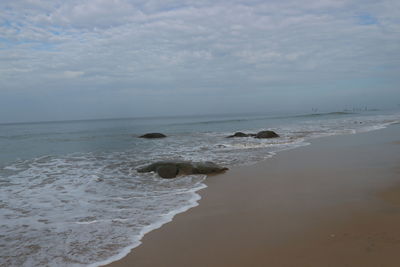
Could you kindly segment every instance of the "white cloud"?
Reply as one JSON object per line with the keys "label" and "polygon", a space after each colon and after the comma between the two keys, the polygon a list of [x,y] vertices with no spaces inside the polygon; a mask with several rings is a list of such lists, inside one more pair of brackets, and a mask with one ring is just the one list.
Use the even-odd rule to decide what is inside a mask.
{"label": "white cloud", "polygon": [[67,78],[76,78],[81,76],[85,74],[84,73],[83,71],[64,71],[63,74],[64,77]]}

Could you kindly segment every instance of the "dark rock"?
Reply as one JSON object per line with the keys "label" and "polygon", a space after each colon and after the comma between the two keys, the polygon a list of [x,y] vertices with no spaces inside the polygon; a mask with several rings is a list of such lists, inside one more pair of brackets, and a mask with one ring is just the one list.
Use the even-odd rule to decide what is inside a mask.
{"label": "dark rock", "polygon": [[261,131],[256,134],[255,138],[276,138],[280,136],[276,133],[272,131]]}
{"label": "dark rock", "polygon": [[191,162],[186,161],[182,161],[177,163],[177,167],[180,175],[188,175],[193,174],[193,166]]}
{"label": "dark rock", "polygon": [[160,162],[153,163],[144,167],[137,169],[137,171],[141,173],[148,172],[156,172],[157,170],[157,168],[162,167],[172,166],[177,168],[178,170],[178,172],[191,173],[192,173],[193,166],[192,166],[190,162],[184,161],[158,161]]}
{"label": "dark rock", "polygon": [[170,165],[162,165],[157,168],[156,171],[160,177],[168,179],[171,178],[175,178],[177,175],[179,171],[177,167],[178,166]]}
{"label": "dark rock", "polygon": [[204,174],[214,174],[223,172],[229,169],[228,168],[222,167],[212,162],[200,162],[178,161],[160,161],[143,167],[136,170],[141,173],[148,172],[156,172],[163,178],[173,178],[179,175]]}
{"label": "dark rock", "polygon": [[224,171],[228,170],[228,168],[222,167],[212,162],[197,162],[199,163],[194,163],[192,164],[194,168],[193,169],[193,174],[211,174],[224,172]]}
{"label": "dark rock", "polygon": [[150,139],[159,138],[164,138],[167,136],[161,133],[148,133],[146,134],[145,134],[139,137],[142,138],[146,138]]}
{"label": "dark rock", "polygon": [[228,138],[241,137],[247,137],[251,136],[251,134],[247,134],[242,132],[236,132],[235,134],[228,136]]}

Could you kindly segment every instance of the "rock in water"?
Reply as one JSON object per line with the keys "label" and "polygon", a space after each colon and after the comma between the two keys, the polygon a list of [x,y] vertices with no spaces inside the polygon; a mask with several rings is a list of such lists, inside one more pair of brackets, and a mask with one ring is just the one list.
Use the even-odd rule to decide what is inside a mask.
{"label": "rock in water", "polygon": [[212,162],[198,162],[192,164],[193,166],[193,174],[211,174],[220,173],[225,171],[229,169],[225,167],[222,167]]}
{"label": "rock in water", "polygon": [[167,137],[167,136],[161,133],[149,133],[145,134],[139,137],[142,138],[146,138],[150,139],[159,138],[163,138]]}
{"label": "rock in water", "polygon": [[160,177],[168,179],[176,177],[179,171],[177,167],[173,165],[162,165],[157,168],[156,171]]}
{"label": "rock in water", "polygon": [[183,174],[192,174],[193,172],[193,167],[191,163],[187,161],[159,161],[138,169],[136,170],[140,173],[149,172],[157,172],[157,169],[161,167],[169,168],[172,167],[177,168],[178,173]]}
{"label": "rock in water", "polygon": [[228,138],[241,137],[247,137],[251,136],[251,134],[247,134],[242,132],[236,132],[235,134],[228,136]]}
{"label": "rock in water", "polygon": [[280,136],[276,133],[272,131],[261,131],[256,134],[255,138],[276,138]]}
{"label": "rock in water", "polygon": [[161,161],[146,166],[136,170],[140,173],[149,172],[157,172],[160,177],[165,178],[173,178],[179,175],[204,174],[214,174],[223,172],[229,169],[228,168],[222,167],[212,162],[199,162],[177,161]]}

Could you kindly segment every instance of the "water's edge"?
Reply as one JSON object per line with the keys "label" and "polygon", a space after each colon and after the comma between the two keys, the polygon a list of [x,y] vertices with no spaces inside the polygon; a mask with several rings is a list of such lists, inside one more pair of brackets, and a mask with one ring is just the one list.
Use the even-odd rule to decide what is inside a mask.
{"label": "water's edge", "polygon": [[194,190],[193,190],[189,205],[178,208],[163,216],[163,220],[158,221],[143,228],[138,238],[134,238],[132,245],[127,247],[122,251],[118,254],[106,260],[94,263],[88,265],[88,267],[92,267],[103,266],[119,260],[123,258],[133,251],[133,249],[141,245],[142,244],[141,240],[143,239],[144,235],[152,231],[162,227],[163,225],[168,223],[172,221],[175,216],[199,205],[199,201],[202,197],[197,192],[208,187],[202,183],[200,187]]}
{"label": "water's edge", "polygon": [[[164,220],[154,223],[143,229],[140,235],[138,240],[133,240],[133,244],[122,251],[118,254],[104,261],[98,262],[88,265],[90,267],[94,267],[107,265],[122,259],[126,257],[129,254],[134,252],[134,249],[142,244],[141,240],[143,239],[144,235],[152,231],[161,228],[165,224],[173,221],[173,218],[177,215],[185,212],[195,207],[199,206],[199,201],[201,200],[201,196],[198,192],[208,187],[205,183],[201,182],[201,187],[192,191],[192,197],[189,205],[179,208],[171,212],[165,216]],[[353,135],[382,130],[393,125],[400,124],[400,122],[395,122],[374,128],[370,128],[368,131],[347,133],[340,133],[332,135],[315,137],[310,139],[314,140],[331,137],[345,135]],[[266,161],[279,153],[279,152],[284,151],[293,150],[302,147],[312,145],[312,142],[306,142],[304,141],[299,144],[295,146],[288,147],[275,152],[269,153],[270,156],[268,156],[261,160],[250,164],[242,165],[243,166],[249,166],[262,163]],[[205,180],[209,177],[205,176]]]}

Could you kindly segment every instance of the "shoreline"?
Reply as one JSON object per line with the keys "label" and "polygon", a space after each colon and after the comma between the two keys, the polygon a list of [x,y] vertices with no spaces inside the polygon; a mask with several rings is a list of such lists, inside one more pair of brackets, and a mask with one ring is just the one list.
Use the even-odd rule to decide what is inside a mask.
{"label": "shoreline", "polygon": [[88,265],[88,267],[102,266],[106,266],[122,259],[128,255],[136,248],[140,246],[145,235],[151,232],[160,228],[164,225],[173,221],[173,220],[176,215],[184,213],[193,208],[197,207],[201,198],[200,194],[196,193],[208,187],[204,184],[203,184],[200,189],[195,190],[192,198],[189,204],[173,211],[165,215],[164,216],[164,220],[158,221],[142,229],[139,240],[135,241],[132,245],[127,247],[122,251],[118,254],[106,260],[93,263]]}
{"label": "shoreline", "polygon": [[[336,225],[347,220],[349,214],[360,212],[367,204],[379,207],[371,193],[376,194],[390,185],[389,178],[384,181],[369,179],[367,185],[359,186],[360,178],[345,181],[325,180],[332,186],[345,191],[341,193],[344,198],[331,195],[318,179],[301,176],[302,180],[293,180],[293,172],[311,170],[316,177],[330,168],[335,170],[335,166],[329,168],[329,160],[337,160],[329,154],[338,147],[344,152],[356,155],[368,155],[356,150],[369,150],[368,146],[372,142],[375,148],[371,150],[376,153],[378,143],[384,142],[384,146],[393,146],[388,150],[400,151],[400,147],[396,148],[398,141],[395,132],[399,133],[400,125],[391,125],[384,129],[363,133],[325,137],[307,141],[312,145],[279,152],[273,157],[250,166],[235,167],[225,174],[217,176],[208,177],[205,182],[207,189],[198,191],[201,197],[197,207],[175,216],[172,223],[166,223],[161,227],[146,234],[141,241],[141,244],[120,260],[113,262],[108,266],[183,266],[189,263],[193,266],[238,266],[249,263],[249,259],[240,263],[239,258],[258,258],[253,264],[267,264],[266,259],[260,255],[260,251],[273,251],[281,247],[285,240],[290,240],[293,245],[296,240],[301,244],[305,240],[298,237],[306,233],[311,236],[309,225],[320,228],[332,220],[337,221]],[[215,256],[205,262],[200,259],[202,252],[196,252],[207,249],[207,245],[214,247],[213,241],[228,248],[219,249],[220,256]],[[251,233],[252,238],[244,238],[254,248],[253,252],[240,249],[234,243],[246,236],[241,225],[251,226],[249,232],[258,232],[257,236]],[[228,250],[237,250],[236,260],[222,261],[222,255]],[[200,231],[206,237],[210,235],[203,231],[204,224],[209,231],[217,231],[219,237],[206,240],[196,232]],[[273,231],[252,223],[244,218],[260,220],[278,229]],[[363,157],[354,163],[369,163],[375,159],[373,154],[369,157]],[[269,197],[259,196],[258,188],[268,188]],[[179,250],[184,248],[187,252],[187,246],[196,246],[183,258]],[[307,167],[307,158],[318,162],[318,168]],[[222,221],[229,222],[229,236],[225,231],[221,231]],[[259,179],[271,170],[276,179]],[[277,205],[260,206],[265,200],[271,201]],[[295,202],[285,199],[293,194],[299,202]],[[183,240],[181,235],[197,240],[192,242]],[[238,231],[241,238],[235,239],[230,235]],[[377,136],[384,132],[384,140],[377,140]],[[271,266],[293,266],[284,265],[268,262]],[[334,216],[321,212],[327,208]],[[281,245],[271,245],[264,238],[271,238],[272,243]],[[243,180],[243,176],[251,179],[246,185]],[[345,166],[350,172],[362,169],[351,170],[352,166]],[[295,221],[296,225],[284,219],[284,217]],[[310,195],[320,201],[310,201]],[[300,163],[295,161],[296,157],[301,157]],[[241,195],[242,202],[234,198]],[[217,254],[217,249],[208,252]],[[260,246],[260,239],[266,243]],[[335,163],[339,165],[345,163],[340,161]],[[304,213],[311,217],[303,218]],[[349,143],[343,147],[343,141]],[[168,248],[159,244],[168,244]],[[282,162],[290,165],[281,166]],[[298,182],[306,183],[306,187]],[[383,155],[374,155],[379,158]],[[277,235],[274,231],[282,234]],[[318,190],[311,190],[307,187]]]}

